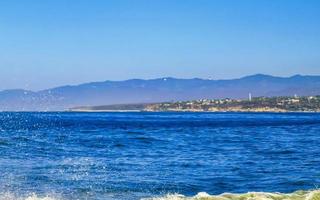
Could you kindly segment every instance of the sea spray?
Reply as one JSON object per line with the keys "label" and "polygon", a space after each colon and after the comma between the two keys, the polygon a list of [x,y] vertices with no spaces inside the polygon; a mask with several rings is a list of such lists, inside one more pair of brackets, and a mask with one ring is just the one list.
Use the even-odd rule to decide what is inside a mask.
{"label": "sea spray", "polygon": [[45,195],[47,196],[40,196],[36,194],[33,194],[35,193],[29,195],[23,196],[18,196],[14,194],[10,193],[0,193],[0,200],[62,200],[59,198],[49,196]]}

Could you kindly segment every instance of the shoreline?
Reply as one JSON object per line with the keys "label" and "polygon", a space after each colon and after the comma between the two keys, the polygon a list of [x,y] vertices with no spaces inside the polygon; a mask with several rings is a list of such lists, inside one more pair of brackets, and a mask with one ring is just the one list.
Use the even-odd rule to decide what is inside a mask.
{"label": "shoreline", "polygon": [[58,112],[83,113],[106,113],[110,112],[110,113],[114,112],[119,113],[128,113],[132,112],[137,113],[141,112],[142,113],[320,113],[320,111],[249,111],[245,110],[241,111],[201,111],[181,110],[170,110],[164,111],[158,110],[160,111],[154,110],[156,111],[144,110],[68,110],[66,111],[51,111],[54,112]]}
{"label": "shoreline", "polygon": [[38,110],[22,111],[18,111],[14,110],[16,111],[0,111],[0,113],[257,113],[255,114],[264,113],[284,114],[287,113],[308,113],[312,114],[312,113],[316,114],[320,114],[320,111],[271,111],[273,110],[267,111],[253,111],[247,110],[231,111],[227,110],[223,111],[224,110],[216,111],[208,111],[180,110],[130,110],[50,110],[52,111],[44,110]]}

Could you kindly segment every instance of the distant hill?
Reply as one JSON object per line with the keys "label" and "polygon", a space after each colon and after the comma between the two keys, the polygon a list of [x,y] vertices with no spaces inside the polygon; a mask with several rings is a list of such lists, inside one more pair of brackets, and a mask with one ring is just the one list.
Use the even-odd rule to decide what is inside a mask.
{"label": "distant hill", "polygon": [[276,77],[262,74],[258,74],[237,79],[226,80],[190,79],[163,78],[147,80],[135,79],[123,81],[110,81],[89,83],[73,86],[66,86],[49,89],[36,92],[23,90],[8,90],[0,92],[0,110],[5,111],[43,111],[64,110],[72,107],[101,105],[124,104],[148,103],[187,100],[202,99],[227,98],[240,99],[247,98],[250,92],[254,97],[263,96],[269,97],[276,96],[291,96],[295,94],[301,96],[316,95],[320,95],[320,76],[305,76],[297,75],[290,77]]}

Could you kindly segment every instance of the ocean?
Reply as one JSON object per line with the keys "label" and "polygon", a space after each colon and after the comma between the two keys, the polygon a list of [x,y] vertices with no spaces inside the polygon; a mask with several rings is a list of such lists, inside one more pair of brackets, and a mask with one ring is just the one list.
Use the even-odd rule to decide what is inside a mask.
{"label": "ocean", "polygon": [[[2,112],[0,118],[0,200],[15,200],[50,199],[72,200],[76,199],[115,200],[164,199],[236,199],[240,195],[220,194],[225,193],[242,194],[241,200],[257,197],[264,199],[284,199],[290,196],[299,198],[320,200],[320,195],[314,195],[320,182],[320,114],[302,113],[159,113],[77,113],[60,112],[54,113]],[[276,192],[285,193],[282,197]]]}

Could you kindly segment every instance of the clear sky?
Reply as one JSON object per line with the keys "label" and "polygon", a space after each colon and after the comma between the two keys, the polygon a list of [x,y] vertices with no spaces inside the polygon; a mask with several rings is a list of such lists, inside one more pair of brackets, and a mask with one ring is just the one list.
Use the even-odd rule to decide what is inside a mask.
{"label": "clear sky", "polygon": [[314,0],[27,0],[2,0],[0,4],[0,89],[24,88],[35,90],[62,85],[105,80],[121,80],[140,77],[145,79],[170,76],[184,78],[192,77],[222,79],[238,77],[258,73],[285,76],[296,74],[320,74],[320,0]]}

